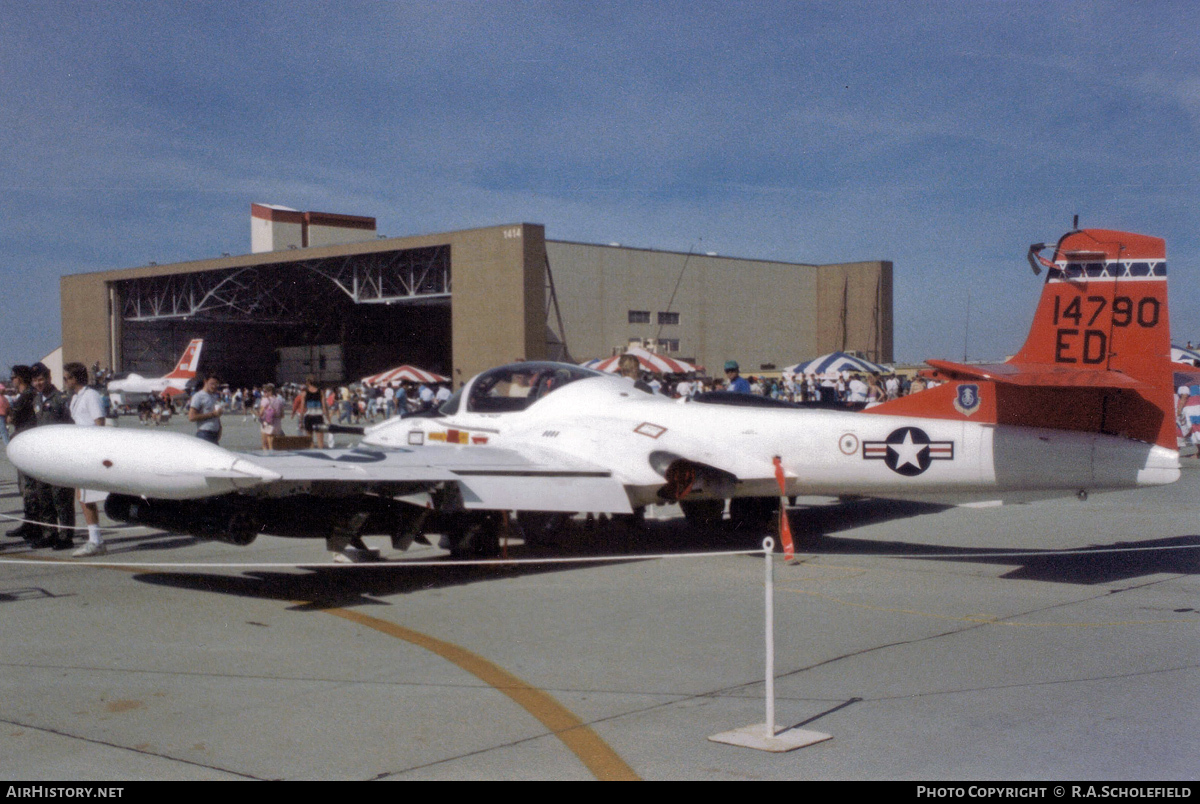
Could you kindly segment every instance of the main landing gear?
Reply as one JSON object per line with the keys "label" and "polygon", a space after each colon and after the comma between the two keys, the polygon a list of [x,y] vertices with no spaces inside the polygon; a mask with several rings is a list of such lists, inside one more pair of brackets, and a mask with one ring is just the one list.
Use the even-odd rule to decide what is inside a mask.
{"label": "main landing gear", "polygon": [[698,530],[708,532],[721,529],[730,537],[740,542],[745,540],[756,541],[765,535],[777,533],[779,525],[780,501],[778,497],[736,497],[729,500],[729,518],[725,519],[724,514],[726,501],[722,499],[681,500],[679,504],[689,525]]}
{"label": "main landing gear", "polygon": [[778,531],[779,515],[779,497],[742,497],[730,499],[730,515],[729,526],[735,533],[757,538],[767,532],[774,532]]}
{"label": "main landing gear", "polygon": [[482,558],[492,558],[500,555],[500,542],[506,518],[505,512],[493,511],[462,511],[452,515],[450,524],[444,537],[444,546],[450,550],[451,556],[457,559]]}

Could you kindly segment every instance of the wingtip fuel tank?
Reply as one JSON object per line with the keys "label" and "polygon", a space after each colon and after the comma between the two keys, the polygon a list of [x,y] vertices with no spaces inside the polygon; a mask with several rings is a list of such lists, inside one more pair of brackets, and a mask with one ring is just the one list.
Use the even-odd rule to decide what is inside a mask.
{"label": "wingtip fuel tank", "polygon": [[177,433],[143,432],[122,428],[53,425],[34,428],[13,438],[7,449],[8,459],[23,473],[53,485],[169,499],[184,499],[205,497],[248,488],[278,480],[280,475],[255,463],[247,458],[195,437]]}

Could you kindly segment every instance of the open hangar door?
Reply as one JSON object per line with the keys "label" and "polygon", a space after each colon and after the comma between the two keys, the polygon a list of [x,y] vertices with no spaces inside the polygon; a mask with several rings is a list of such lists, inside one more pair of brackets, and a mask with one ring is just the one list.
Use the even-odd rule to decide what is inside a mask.
{"label": "open hangar door", "polygon": [[407,361],[443,374],[452,366],[448,245],[332,258],[226,268],[221,270],[143,277],[114,283],[121,312],[118,369],[155,377],[169,371],[191,338],[205,339],[199,371],[214,371],[231,385],[250,386],[277,381],[280,348],[340,344],[344,375],[338,380],[351,381]]}

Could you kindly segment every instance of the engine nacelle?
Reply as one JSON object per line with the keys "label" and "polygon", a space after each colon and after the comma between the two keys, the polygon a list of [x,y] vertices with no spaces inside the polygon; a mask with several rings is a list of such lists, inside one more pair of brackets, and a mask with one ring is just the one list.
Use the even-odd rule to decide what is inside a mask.
{"label": "engine nacelle", "polygon": [[650,466],[667,481],[659,493],[659,497],[674,503],[693,495],[715,498],[731,497],[737,485],[737,478],[728,472],[706,464],[690,460],[666,451],[654,451],[649,456]]}

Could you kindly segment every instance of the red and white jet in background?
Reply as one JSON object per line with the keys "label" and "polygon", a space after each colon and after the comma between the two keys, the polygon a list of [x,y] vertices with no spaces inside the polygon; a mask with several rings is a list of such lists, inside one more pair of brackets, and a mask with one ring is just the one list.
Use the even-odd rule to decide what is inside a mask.
{"label": "red and white jet in background", "polygon": [[727,499],[734,523],[763,521],[784,495],[855,495],[949,503],[1017,501],[1171,483],[1180,477],[1173,398],[1164,240],[1130,233],[1090,229],[1066,233],[1047,260],[1039,243],[1029,253],[1050,268],[1030,332],[1022,350],[1002,365],[966,365],[929,360],[945,384],[859,412],[810,408],[740,395],[677,401],[651,393],[622,378],[566,364],[533,361],[494,368],[472,379],[431,417],[394,419],[368,429],[354,449],[235,453],[183,434],[105,428],[39,427],[14,437],[8,455],[21,471],[52,484],[107,490],[109,517],[245,544],[259,532],[326,537],[335,550],[364,534],[389,534],[399,548],[424,531],[446,534],[458,553],[489,552],[511,510],[532,524],[552,512],[604,512],[634,516],[648,505],[677,501],[691,521],[719,521]]}
{"label": "red and white jet in background", "polygon": [[124,378],[110,381],[107,386],[110,393],[134,394],[149,394],[160,395],[169,389],[184,391],[188,383],[195,379],[204,339],[192,339],[173,370],[164,376],[155,378],[147,378],[132,372]]}

